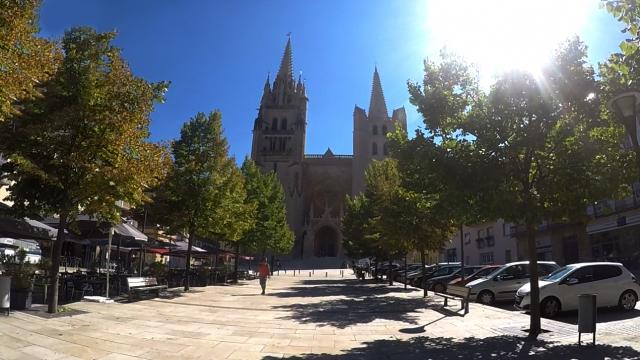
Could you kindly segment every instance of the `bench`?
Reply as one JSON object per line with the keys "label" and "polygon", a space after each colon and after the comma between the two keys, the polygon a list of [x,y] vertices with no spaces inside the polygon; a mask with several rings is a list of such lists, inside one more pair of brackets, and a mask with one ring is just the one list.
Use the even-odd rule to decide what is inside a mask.
{"label": "bench", "polygon": [[448,299],[457,300],[461,300],[461,309],[464,309],[465,316],[469,311],[469,302],[470,288],[462,286],[449,285],[446,289],[446,293],[436,293],[434,294],[444,298],[444,307],[448,307]]}
{"label": "bench", "polygon": [[140,294],[155,293],[155,296],[159,296],[159,291],[168,289],[166,285],[158,285],[157,278],[147,277],[128,277],[127,281],[129,292],[129,296],[128,294],[130,300],[140,298]]}

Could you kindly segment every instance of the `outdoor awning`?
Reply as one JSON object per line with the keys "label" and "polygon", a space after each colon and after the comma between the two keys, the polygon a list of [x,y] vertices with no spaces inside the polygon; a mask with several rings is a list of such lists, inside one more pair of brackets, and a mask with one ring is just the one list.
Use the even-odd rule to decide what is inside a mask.
{"label": "outdoor awning", "polygon": [[[184,256],[187,254],[188,244],[186,241],[184,241],[174,243],[177,246],[165,255]],[[201,248],[196,246],[192,246],[191,253],[194,256],[200,256],[205,255],[209,252]]]}
{"label": "outdoor awning", "polygon": [[2,237],[4,238],[0,238],[0,245],[9,246],[15,248],[22,248],[28,251],[35,250],[39,250],[39,245],[35,240],[21,239],[6,238]]}
{"label": "outdoor awning", "polygon": [[123,224],[118,224],[114,226],[114,233],[124,237],[132,238],[133,240],[145,242],[148,241],[148,236],[144,234],[137,229],[133,226],[127,223],[121,223]]}
{"label": "outdoor awning", "polygon": [[0,216],[0,236],[13,238],[43,240],[53,240],[57,235],[57,231],[56,229],[38,221],[27,218],[20,219],[4,216]]}

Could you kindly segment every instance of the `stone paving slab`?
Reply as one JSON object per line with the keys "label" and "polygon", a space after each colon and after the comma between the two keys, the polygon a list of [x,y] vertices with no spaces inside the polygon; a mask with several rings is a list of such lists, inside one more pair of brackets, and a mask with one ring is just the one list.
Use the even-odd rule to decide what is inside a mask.
{"label": "stone paving slab", "polygon": [[72,304],[71,308],[86,312],[74,316],[45,319],[25,313],[15,312],[8,317],[0,317],[0,359],[314,359],[499,359],[503,358],[594,359],[615,358],[640,359],[640,344],[638,340],[639,318],[624,319],[603,324],[598,335],[600,345],[588,351],[576,347],[577,327],[575,323],[543,320],[543,328],[551,331],[542,335],[536,344],[521,340],[525,333],[521,331],[528,326],[528,316],[518,312],[471,303],[469,315],[460,316],[457,303],[443,310],[441,299],[436,297],[422,298],[422,291],[344,277],[334,270],[327,277],[319,270],[314,277],[288,275],[274,276],[269,282],[267,296],[261,296],[257,280],[245,281],[238,285],[198,288],[171,298],[159,298],[130,303],[103,304],[84,302]]}

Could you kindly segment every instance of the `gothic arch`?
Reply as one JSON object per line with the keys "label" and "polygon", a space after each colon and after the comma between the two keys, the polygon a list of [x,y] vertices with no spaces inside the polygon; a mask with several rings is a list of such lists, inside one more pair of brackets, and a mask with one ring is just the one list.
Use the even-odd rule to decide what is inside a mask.
{"label": "gothic arch", "polygon": [[277,118],[273,118],[271,126],[271,130],[278,130],[278,120]]}
{"label": "gothic arch", "polygon": [[338,233],[333,227],[325,225],[316,230],[314,236],[314,255],[317,257],[336,257],[338,254]]}
{"label": "gothic arch", "polygon": [[281,120],[281,130],[287,130],[287,119],[286,117]]}

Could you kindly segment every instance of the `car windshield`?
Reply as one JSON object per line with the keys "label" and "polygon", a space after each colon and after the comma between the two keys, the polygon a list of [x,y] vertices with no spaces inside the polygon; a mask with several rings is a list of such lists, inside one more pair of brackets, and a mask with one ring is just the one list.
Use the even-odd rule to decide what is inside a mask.
{"label": "car windshield", "polygon": [[574,267],[570,266],[566,266],[556,270],[544,278],[543,279],[543,280],[556,282],[562,278],[574,269]]}
{"label": "car windshield", "polygon": [[489,268],[485,268],[478,271],[476,276],[479,278],[480,277],[488,277],[490,276],[497,271],[501,269],[501,267],[491,267]]}

